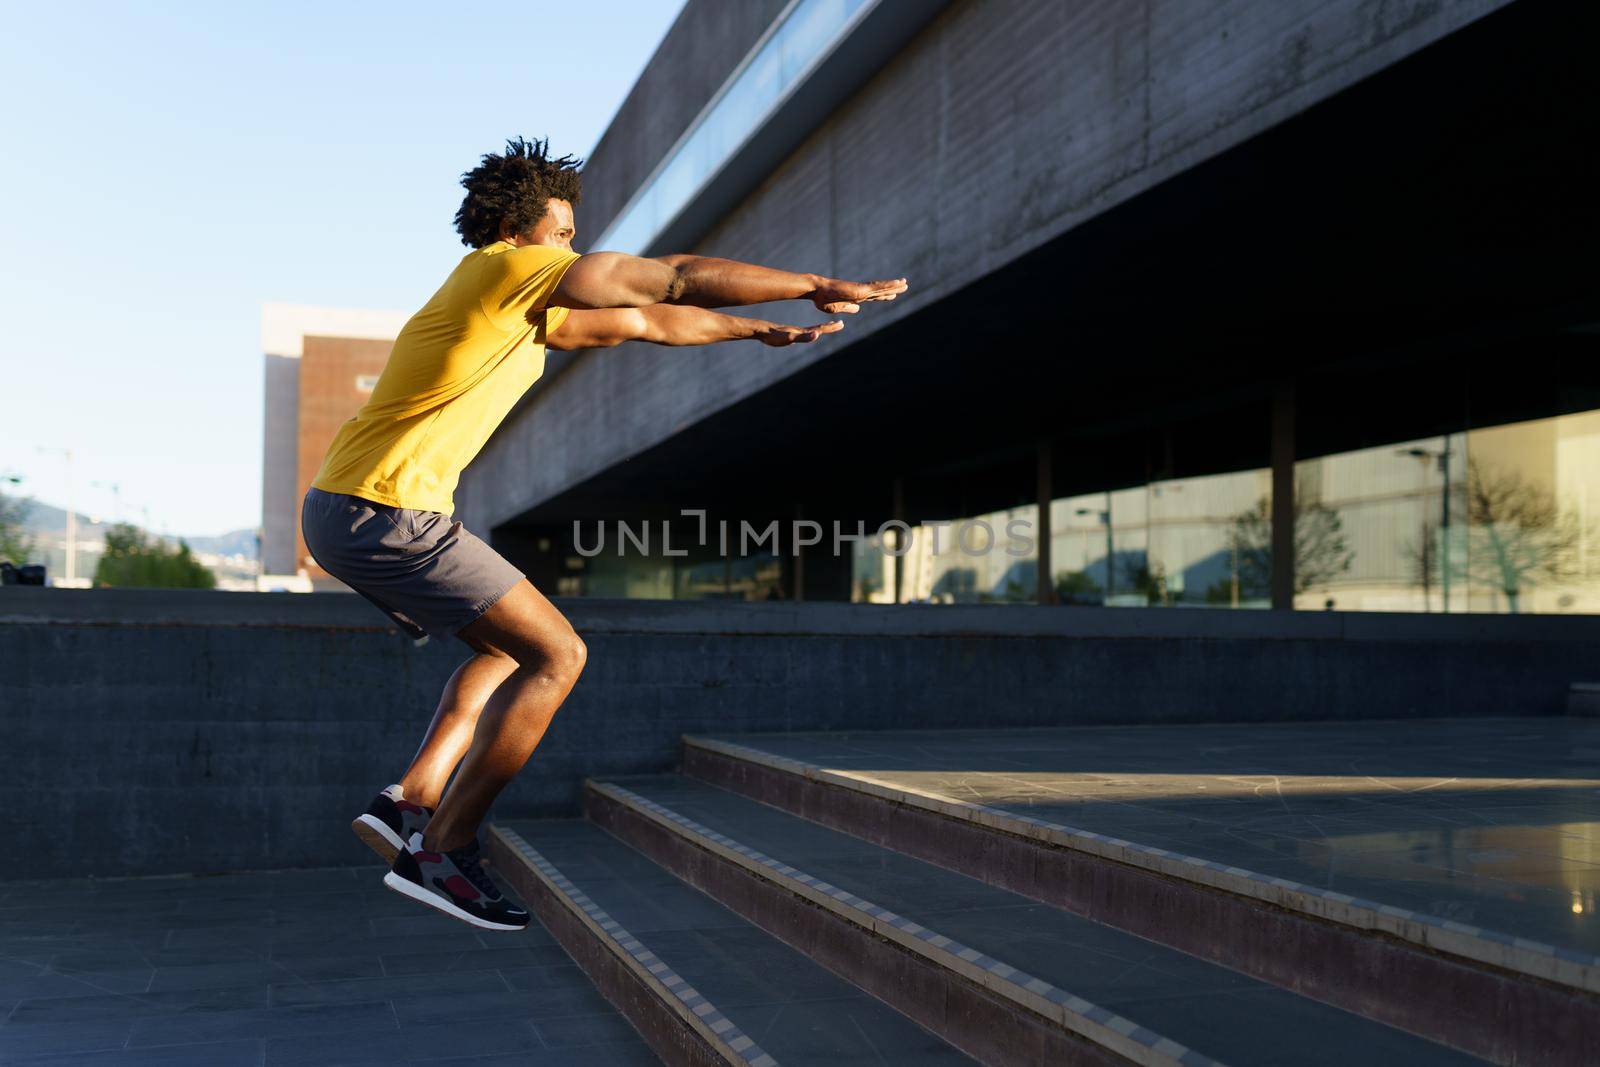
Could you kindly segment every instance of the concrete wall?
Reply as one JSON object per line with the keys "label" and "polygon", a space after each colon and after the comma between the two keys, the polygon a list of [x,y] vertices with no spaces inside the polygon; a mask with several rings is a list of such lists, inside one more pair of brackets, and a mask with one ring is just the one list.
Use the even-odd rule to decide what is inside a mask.
{"label": "concrete wall", "polygon": [[[694,251],[854,278],[906,273],[914,283],[910,297],[852,319],[843,337],[765,357],[743,344],[669,353],[641,344],[585,353],[547,381],[508,419],[461,480],[459,517],[483,533],[817,360],[846,357],[849,344],[927,306],[1089,219],[1284,120],[1496,8],[1501,0],[1417,0],[1407,3],[1331,0],[1240,0],[1230,3],[998,0],[959,0],[819,129]],[[623,108],[596,154],[586,180],[597,189],[634,185],[649,171],[643,160],[676,138],[633,129],[654,113],[640,99]],[[665,45],[639,82],[671,94],[677,53]],[[722,4],[690,3],[679,27]],[[598,196],[612,213],[615,193]]]}
{"label": "concrete wall", "polygon": [[[574,815],[585,776],[668,770],[685,732],[1561,714],[1572,681],[1593,681],[1600,618],[1398,615],[770,603],[726,606],[709,602],[563,601],[590,648],[590,666],[532,762],[501,800],[499,815]],[[13,847],[30,857],[30,875],[135,874],[360,863],[369,859],[348,831],[348,821],[409,762],[445,680],[466,652],[452,641],[413,648],[355,596],[8,589],[0,591],[0,740],[9,770],[0,787]]]}

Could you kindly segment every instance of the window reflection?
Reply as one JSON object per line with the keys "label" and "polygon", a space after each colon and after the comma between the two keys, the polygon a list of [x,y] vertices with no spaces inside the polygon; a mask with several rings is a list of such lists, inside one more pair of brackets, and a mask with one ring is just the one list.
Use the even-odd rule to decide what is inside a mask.
{"label": "window reflection", "polygon": [[1346,610],[1520,613],[1600,613],[1600,533],[1595,512],[1600,497],[1600,410],[1481,429],[1319,458],[1297,464],[1299,493],[1336,516],[1353,557],[1348,569],[1315,572],[1305,584],[1297,582],[1297,608],[1333,606]]}
{"label": "window reflection", "polygon": [[1269,606],[1270,526],[1265,519],[1270,506],[1271,480],[1269,470],[1257,469],[1195,478],[1158,480],[1138,488],[1059,499],[1052,503],[1052,567],[1057,598],[1063,603],[1120,606],[1198,606],[1256,608]]}
{"label": "window reflection", "polygon": [[[1595,411],[1407,440],[1300,461],[1295,468],[1295,608],[1303,610],[1600,614],[1600,409]],[[1050,576],[1057,603],[1080,606],[1268,608],[1272,567],[1271,472],[1259,468],[1197,477],[1157,479],[1141,486],[1057,498],[1051,506]],[[1036,603],[1040,562],[1038,510],[1030,505],[911,526],[902,552],[894,528],[850,543],[836,568],[826,543],[810,552],[809,598],[878,603]],[[685,557],[617,550],[613,540],[599,557],[572,557],[556,588],[561,594],[617,597],[774,599],[794,596],[801,572],[791,555],[763,553],[723,560],[715,543],[696,547],[691,529],[675,530],[672,544],[689,547]]]}
{"label": "window reflection", "polygon": [[1035,600],[1038,568],[1037,507],[1025,506],[912,527],[902,550],[893,541],[903,533],[894,529],[855,543],[851,600],[878,603],[897,603],[895,591],[895,552],[901,551],[899,603],[1029,603]]}
{"label": "window reflection", "polygon": [[[724,558],[717,554],[714,546],[694,546],[690,528],[681,526],[672,533],[683,554],[664,555],[658,526],[653,526],[648,551],[642,551],[632,542],[623,542],[620,553],[614,526],[608,526],[612,533],[599,553],[584,555],[575,551],[568,555],[556,584],[557,595],[641,599],[715,599],[760,600],[785,598],[785,563],[774,553],[757,551],[747,555]],[[599,534],[594,528],[585,532],[586,544],[592,548]],[[642,531],[646,524],[635,523],[630,528]]]}

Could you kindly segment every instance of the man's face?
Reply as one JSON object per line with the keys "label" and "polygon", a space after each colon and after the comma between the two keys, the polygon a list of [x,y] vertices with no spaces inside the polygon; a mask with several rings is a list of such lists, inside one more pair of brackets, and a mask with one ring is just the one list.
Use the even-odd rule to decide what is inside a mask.
{"label": "man's face", "polygon": [[575,224],[572,205],[564,199],[551,198],[547,202],[547,212],[526,236],[526,243],[538,244],[570,251],[575,233]]}

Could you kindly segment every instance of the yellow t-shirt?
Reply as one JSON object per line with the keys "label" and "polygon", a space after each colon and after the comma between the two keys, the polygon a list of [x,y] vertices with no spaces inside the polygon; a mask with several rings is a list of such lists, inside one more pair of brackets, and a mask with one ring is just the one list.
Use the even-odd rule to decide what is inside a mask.
{"label": "yellow t-shirt", "polygon": [[517,247],[498,241],[466,255],[428,303],[405,324],[368,402],[339,430],[312,485],[324,491],[349,494],[394,507],[453,513],[453,492],[459,476],[517,400],[544,371],[545,337],[566,319],[567,309],[546,306],[577,254],[541,245]]}

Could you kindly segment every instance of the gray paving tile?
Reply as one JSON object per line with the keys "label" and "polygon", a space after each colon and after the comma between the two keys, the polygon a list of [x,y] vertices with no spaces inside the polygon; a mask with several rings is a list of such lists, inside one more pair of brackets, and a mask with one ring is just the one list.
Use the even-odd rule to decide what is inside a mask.
{"label": "gray paving tile", "polygon": [[519,968],[534,968],[570,963],[570,958],[559,945],[551,945],[496,948],[477,947],[440,952],[386,954],[381,958],[385,974],[390,976],[446,974],[456,972]]}
{"label": "gray paving tile", "polygon": [[406,1029],[421,1026],[515,1019],[537,1022],[542,1020],[581,1015],[610,1014],[615,1010],[593,986],[586,982],[580,986],[576,984],[542,989],[476,993],[469,996],[446,998],[430,994],[394,997],[392,1002],[402,1027]]}
{"label": "gray paving tile", "polygon": [[257,1038],[233,1041],[159,1046],[137,1049],[119,1049],[96,1052],[75,1052],[19,1057],[6,1062],[20,1065],[82,1065],[86,1067],[260,1067],[263,1061],[263,1042]]}
{"label": "gray paving tile", "polygon": [[44,967],[61,951],[77,947],[82,943],[79,939],[69,938],[44,938],[44,939],[0,941],[0,958],[15,964],[31,964]]}
{"label": "gray paving tile", "polygon": [[395,1014],[387,1001],[361,1003],[301,1005],[220,1012],[191,1013],[161,1018],[143,1018],[134,1021],[128,1043],[129,1047],[280,1036],[351,1033],[396,1028]]}
{"label": "gray paving tile", "polygon": [[619,1014],[611,1014],[548,1020],[531,1025],[547,1049],[563,1049],[587,1046],[637,1045],[643,1040],[630,1023]]}
{"label": "gray paving tile", "polygon": [[20,959],[11,959],[0,956],[0,982],[18,978],[28,978],[36,976],[44,972],[47,966],[47,962],[36,962]]}
{"label": "gray paving tile", "polygon": [[538,1054],[543,1047],[530,1023],[509,1018],[503,1021],[479,1021],[470,1026],[448,1025],[417,1026],[401,1031],[380,1031],[348,1036],[281,1037],[268,1040],[265,1063],[270,1067],[299,1067],[308,1063],[328,1067],[336,1065],[381,1065],[410,1062],[431,1063],[443,1060],[476,1060],[502,1055],[520,1055],[522,1064],[542,1062]]}
{"label": "gray paving tile", "polygon": [[417,974],[412,976],[296,983],[275,983],[270,986],[270,1004],[275,1007],[300,1005],[357,1003],[421,995],[467,999],[481,993],[506,991],[506,984],[494,969],[442,974]]}
{"label": "gray paving tile", "polygon": [[[422,907],[395,894],[390,894],[406,906],[401,912],[369,918],[366,924],[372,937],[389,939],[393,951],[405,951],[405,942],[418,937],[445,937],[464,941],[475,940],[474,931],[457,920]],[[536,925],[523,932],[531,939],[538,939],[545,943],[553,943],[548,934]],[[510,932],[490,931],[495,934]]]}
{"label": "gray paving tile", "polygon": [[[481,936],[471,928],[425,911],[372,883],[374,871],[277,872],[205,879],[178,878],[40,883],[20,895],[6,883],[14,922],[0,946],[0,1061],[53,1056],[40,1062],[258,1064],[270,1045],[278,1063],[402,1062],[423,1047],[450,1043],[462,1062],[493,1062],[505,1056],[526,1063],[541,1043],[529,1019],[620,1019],[543,929]],[[119,903],[71,929],[31,902],[41,895],[57,898],[56,888],[89,910],[104,896]],[[457,1017],[480,1014],[457,1005],[497,996],[462,1036]],[[408,1029],[422,1033],[403,1038],[390,998],[409,1003]],[[635,1045],[607,1045],[608,1060],[634,1063]],[[566,1053],[552,1052],[550,1063],[567,1062]]]}
{"label": "gray paving tile", "polygon": [[[556,944],[555,940],[536,922],[519,931],[500,931],[480,930],[476,931],[476,939],[481,946],[486,948],[543,947]],[[405,947],[409,951],[412,947],[409,941]]]}
{"label": "gray paving tile", "polygon": [[6,1025],[153,1017],[265,1007],[269,1003],[264,986],[241,986],[116,995],[76,996],[57,996],[21,1000],[12,1012]]}
{"label": "gray paving tile", "polygon": [[587,983],[586,979],[576,965],[570,962],[559,965],[513,968],[502,968],[499,973],[512,990],[534,990],[547,989],[575,983]]}
{"label": "gray paving tile", "polygon": [[195,949],[140,949],[111,947],[102,943],[100,939],[92,939],[94,947],[82,947],[84,939],[76,939],[72,948],[57,952],[50,960],[51,969],[63,973],[83,973],[112,972],[263,960],[263,954],[249,947],[224,945]]}
{"label": "gray paving tile", "polygon": [[543,1067],[637,1067],[659,1067],[662,1061],[642,1043],[635,1045],[613,1045],[605,1047],[603,1060],[594,1059],[594,1048],[584,1048],[565,1050],[543,1051],[531,1058],[521,1054],[471,1057],[438,1061],[449,1063],[472,1064],[476,1067],[529,1067],[530,1063]]}
{"label": "gray paving tile", "polygon": [[46,970],[32,977],[12,978],[0,981],[0,999],[24,1000],[36,997],[70,997],[144,992],[154,971],[101,973],[88,975],[72,974],[59,974]]}
{"label": "gray paving tile", "polygon": [[81,1021],[25,1024],[8,1021],[0,1027],[0,1059],[27,1054],[82,1052],[121,1049],[127,1041],[135,1022],[131,1019]]}
{"label": "gray paving tile", "polygon": [[272,983],[303,982],[382,977],[385,973],[380,958],[375,955],[365,956],[343,956],[288,955],[270,960],[267,965],[268,981]]}
{"label": "gray paving tile", "polygon": [[273,944],[266,950],[272,961],[287,961],[310,958],[325,959],[334,956],[380,956],[400,950],[408,952],[439,952],[468,950],[483,947],[483,943],[466,924],[457,922],[456,929],[403,938],[375,936],[358,931],[351,932],[347,935],[317,940],[298,940]]}
{"label": "gray paving tile", "polygon": [[239,986],[262,986],[272,979],[273,968],[266,960],[186,965],[158,968],[150,976],[148,991],[159,992]]}

